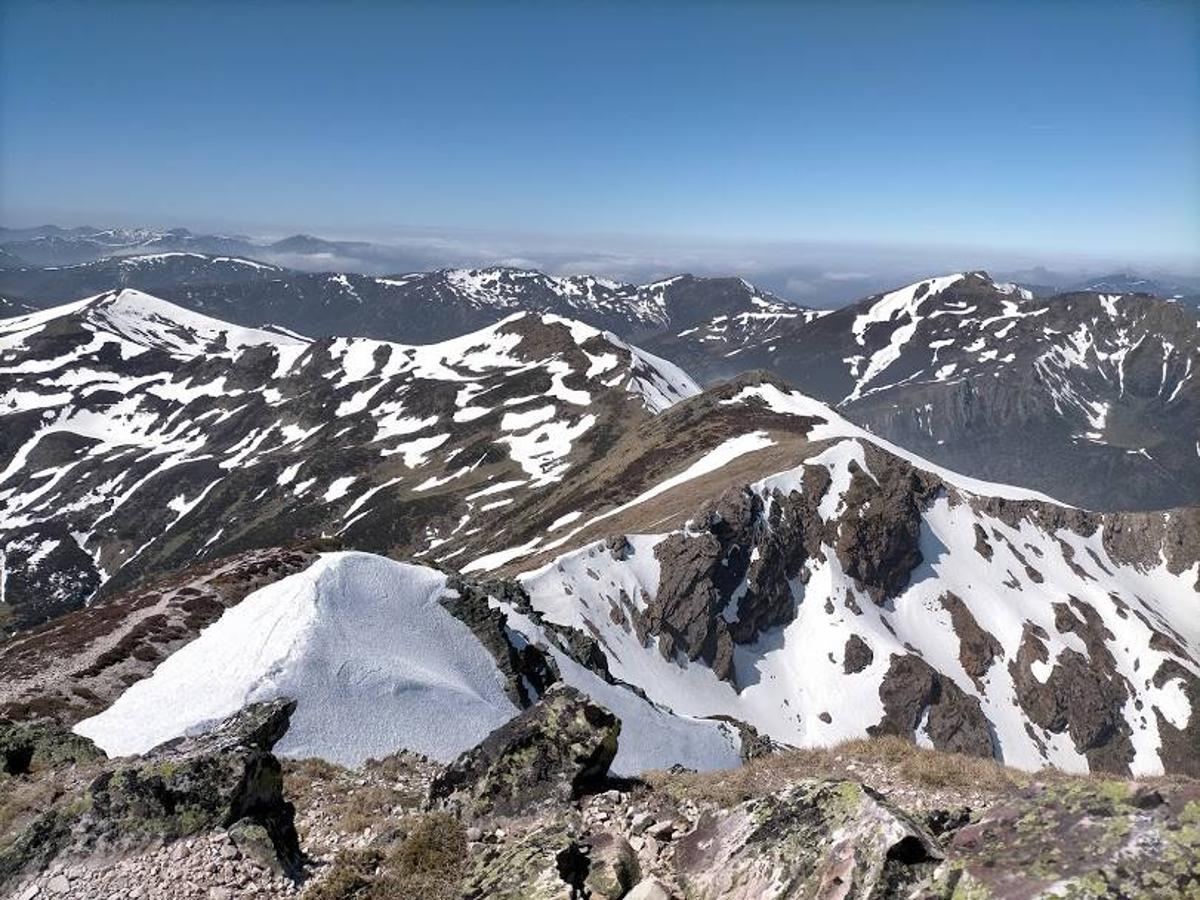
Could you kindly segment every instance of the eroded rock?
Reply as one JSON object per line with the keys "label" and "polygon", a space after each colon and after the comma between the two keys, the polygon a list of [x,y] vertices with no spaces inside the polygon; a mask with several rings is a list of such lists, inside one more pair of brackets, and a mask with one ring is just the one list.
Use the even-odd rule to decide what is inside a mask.
{"label": "eroded rock", "polygon": [[477,746],[465,752],[432,782],[429,799],[435,804],[461,811],[465,816],[514,815],[550,801],[569,801],[603,784],[618,748],[620,720],[573,688],[561,683],[550,688],[534,706],[495,730]]}

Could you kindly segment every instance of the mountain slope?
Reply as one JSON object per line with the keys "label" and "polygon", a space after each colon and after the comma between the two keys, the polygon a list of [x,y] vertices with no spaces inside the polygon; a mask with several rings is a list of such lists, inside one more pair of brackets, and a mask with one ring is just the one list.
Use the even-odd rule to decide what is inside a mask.
{"label": "mountain slope", "polygon": [[600,453],[618,425],[634,425],[697,388],[679,369],[577,322],[520,314],[482,331],[436,345],[410,346],[360,339],[309,341],[292,335],[227,325],[128,289],[0,323],[0,422],[0,534],[5,546],[4,608],[19,627],[77,606],[104,584],[110,590],[206,558],[324,533],[340,535],[369,549],[426,554],[458,533],[504,535],[505,506],[523,492],[539,493]]}
{"label": "mountain slope", "polygon": [[1095,514],[1064,507],[1031,492],[962,478],[883,443],[809,399],[766,381],[721,386],[664,412],[650,427],[684,434],[683,418],[719,428],[720,441],[673,466],[629,498],[510,555],[494,554],[463,567],[514,573],[529,593],[529,603],[502,607],[577,629],[598,641],[614,676],[641,686],[652,699],[691,715],[729,715],[786,744],[828,744],[865,733],[897,733],[944,750],[990,755],[1027,769],[1050,763],[1070,770],[1194,771],[1200,697],[1200,511]]}
{"label": "mountain slope", "polygon": [[748,351],[742,363],[767,368],[841,410],[848,418],[936,462],[987,478],[1037,488],[1072,503],[1099,509],[1163,508],[1200,502],[1200,322],[1176,304],[1141,295],[1071,294],[1037,299],[1013,285],[996,284],[980,273],[935,278],[863,301],[805,325],[790,327],[773,349]]}

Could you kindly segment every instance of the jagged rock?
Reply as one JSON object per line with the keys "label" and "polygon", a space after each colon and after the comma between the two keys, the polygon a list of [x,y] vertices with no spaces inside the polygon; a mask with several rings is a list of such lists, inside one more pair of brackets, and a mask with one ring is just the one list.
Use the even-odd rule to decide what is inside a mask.
{"label": "jagged rock", "polygon": [[1003,656],[1003,648],[995,637],[980,626],[961,598],[950,591],[940,597],[942,605],[950,612],[954,632],[959,637],[959,658],[964,670],[972,679],[982,692],[983,689],[982,679],[995,659]]}
{"label": "jagged rock", "polygon": [[227,828],[242,820],[261,827],[270,839],[278,869],[294,873],[301,858],[292,805],[283,799],[281,766],[270,750],[285,733],[295,704],[288,699],[248,706],[204,734],[171,741],[140,757],[114,760],[79,794],[63,797],[26,827],[0,854],[0,884],[22,871],[44,868],[55,856],[77,852],[123,851],[216,828]]}
{"label": "jagged rock", "polygon": [[843,653],[843,669],[846,674],[852,674],[865,670],[873,661],[874,655],[869,645],[858,635],[851,635],[846,642]]}
{"label": "jagged rock", "polygon": [[843,496],[846,512],[840,520],[835,550],[843,569],[878,603],[894,597],[907,586],[912,572],[922,561],[920,542],[921,510],[942,484],[935,476],[916,470],[906,462],[881,451],[873,445],[866,445],[864,452],[870,470],[869,474],[853,465],[851,484]]}
{"label": "jagged rock", "polygon": [[1021,707],[1033,723],[1053,733],[1068,732],[1076,749],[1087,757],[1094,770],[1127,773],[1134,754],[1128,726],[1121,712],[1128,696],[1126,683],[1115,670],[1115,663],[1106,646],[1097,620],[1089,618],[1087,624],[1077,629],[1088,648],[1088,657],[1069,647],[1059,654],[1048,676],[1040,680],[1032,671],[1033,662],[1048,663],[1048,653],[1043,642],[1034,629],[1027,627],[1016,657],[1009,666]]}
{"label": "jagged rock", "polygon": [[650,631],[659,636],[659,649],[668,660],[678,651],[690,660],[703,659],[720,678],[737,683],[733,665],[733,644],[753,641],[763,631],[789,622],[794,615],[794,603],[788,579],[797,575],[806,555],[803,548],[805,529],[796,508],[804,503],[796,494],[773,505],[771,523],[766,523],[762,498],[747,488],[728,491],[698,517],[704,531],[673,534],[654,548],[661,575],[656,595],[644,614]]}
{"label": "jagged rock", "polygon": [[564,801],[574,799],[602,784],[617,751],[620,721],[572,687],[559,683],[550,688],[535,705],[494,731],[484,741],[455,760],[434,781],[430,790],[430,802],[463,811],[467,816],[513,815],[549,800]]}
{"label": "jagged rock", "polygon": [[1161,744],[1160,756],[1166,772],[1176,772],[1200,779],[1200,754],[1196,751],[1200,744],[1200,716],[1194,712],[1200,709],[1200,680],[1174,660],[1166,660],[1154,675],[1154,684],[1160,688],[1169,681],[1177,679],[1193,713],[1183,728],[1179,728],[1156,710],[1156,715]]}
{"label": "jagged rock", "polygon": [[927,715],[925,730],[936,749],[992,758],[994,749],[988,722],[982,711],[979,700],[964,693],[952,680],[938,672],[916,655],[893,655],[890,667],[880,686],[880,696],[885,708],[884,719],[867,730],[873,735],[894,734],[914,740],[922,718]]}
{"label": "jagged rock", "polygon": [[595,900],[621,900],[641,878],[641,872],[637,857],[629,842],[619,834],[606,831],[589,836],[588,859],[588,869],[584,884]]}
{"label": "jagged rock", "polygon": [[802,781],[775,794],[745,802],[729,810],[705,811],[695,829],[678,841],[676,852],[677,874],[686,896],[720,897],[724,900],[763,900],[771,898],[862,898],[897,896],[930,873],[943,854],[935,841],[920,825],[861,784],[842,781]]}
{"label": "jagged rock", "polygon": [[[448,595],[439,601],[445,609],[469,627],[495,660],[497,666],[505,676],[505,691],[514,704],[526,709],[552,684],[560,678],[555,661],[537,647],[509,630],[505,614],[489,604],[489,597],[502,593],[511,601],[517,592],[524,593],[520,586],[511,582],[488,581],[478,584],[454,575],[447,581]],[[523,606],[528,607],[528,598],[525,594]]]}

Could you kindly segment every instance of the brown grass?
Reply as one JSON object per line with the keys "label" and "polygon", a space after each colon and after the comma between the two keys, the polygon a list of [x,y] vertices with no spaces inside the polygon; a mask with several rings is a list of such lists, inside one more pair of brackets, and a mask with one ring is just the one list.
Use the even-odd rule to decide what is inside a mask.
{"label": "brown grass", "polygon": [[40,813],[51,807],[63,795],[64,787],[56,778],[44,774],[36,778],[0,776],[0,845],[4,844]]}
{"label": "brown grass", "polygon": [[[993,760],[923,749],[899,737],[885,737],[851,740],[830,748],[791,750],[758,758],[737,769],[717,772],[673,774],[662,772],[650,773],[645,777],[650,786],[675,798],[712,802],[722,806],[729,806],[781,790],[798,779],[843,778],[863,781],[863,774],[847,768],[849,763],[872,764],[884,768],[887,780],[929,790],[951,790],[960,789],[1000,794],[1015,790],[1030,782],[1029,774],[1005,767]],[[868,784],[881,790],[886,785]]]}
{"label": "brown grass", "polygon": [[442,812],[407,818],[403,824],[404,838],[385,847],[346,851],[339,854],[328,872],[304,893],[305,900],[456,900],[460,892],[467,856],[467,846],[464,829],[458,821]]}

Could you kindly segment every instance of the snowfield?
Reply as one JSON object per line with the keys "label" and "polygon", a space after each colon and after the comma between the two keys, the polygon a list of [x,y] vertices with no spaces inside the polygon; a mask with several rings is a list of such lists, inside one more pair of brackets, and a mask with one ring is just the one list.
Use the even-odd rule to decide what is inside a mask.
{"label": "snowfield", "polygon": [[[406,748],[447,762],[520,712],[504,691],[504,677],[471,630],[437,602],[448,593],[444,573],[366,553],[346,552],[325,554],[308,569],[255,591],[159,666],[150,677],[133,685],[107,711],[78,723],[74,731],[91,739],[110,755],[139,754],[175,737],[201,731],[249,703],[286,696],[298,701],[290,729],[276,748],[282,755],[299,758],[316,756],[350,766]],[[628,775],[677,763],[707,769],[738,765],[740,743],[735,730],[724,724],[677,717],[602,679],[555,651],[564,679],[618,714],[625,726],[615,770]],[[543,645],[546,640],[534,623],[516,615],[509,624]]]}
{"label": "snowfield", "polygon": [[444,574],[360,552],[325,555],[309,569],[254,592],[158,667],[152,677],[135,684],[109,709],[75,727],[112,756],[142,753],[179,735],[198,731],[252,702],[287,696],[299,701],[291,727],[277,749],[293,757],[318,756],[351,766],[405,747],[442,760],[451,759],[517,713],[491,657],[466,626],[436,602],[445,592]]}

